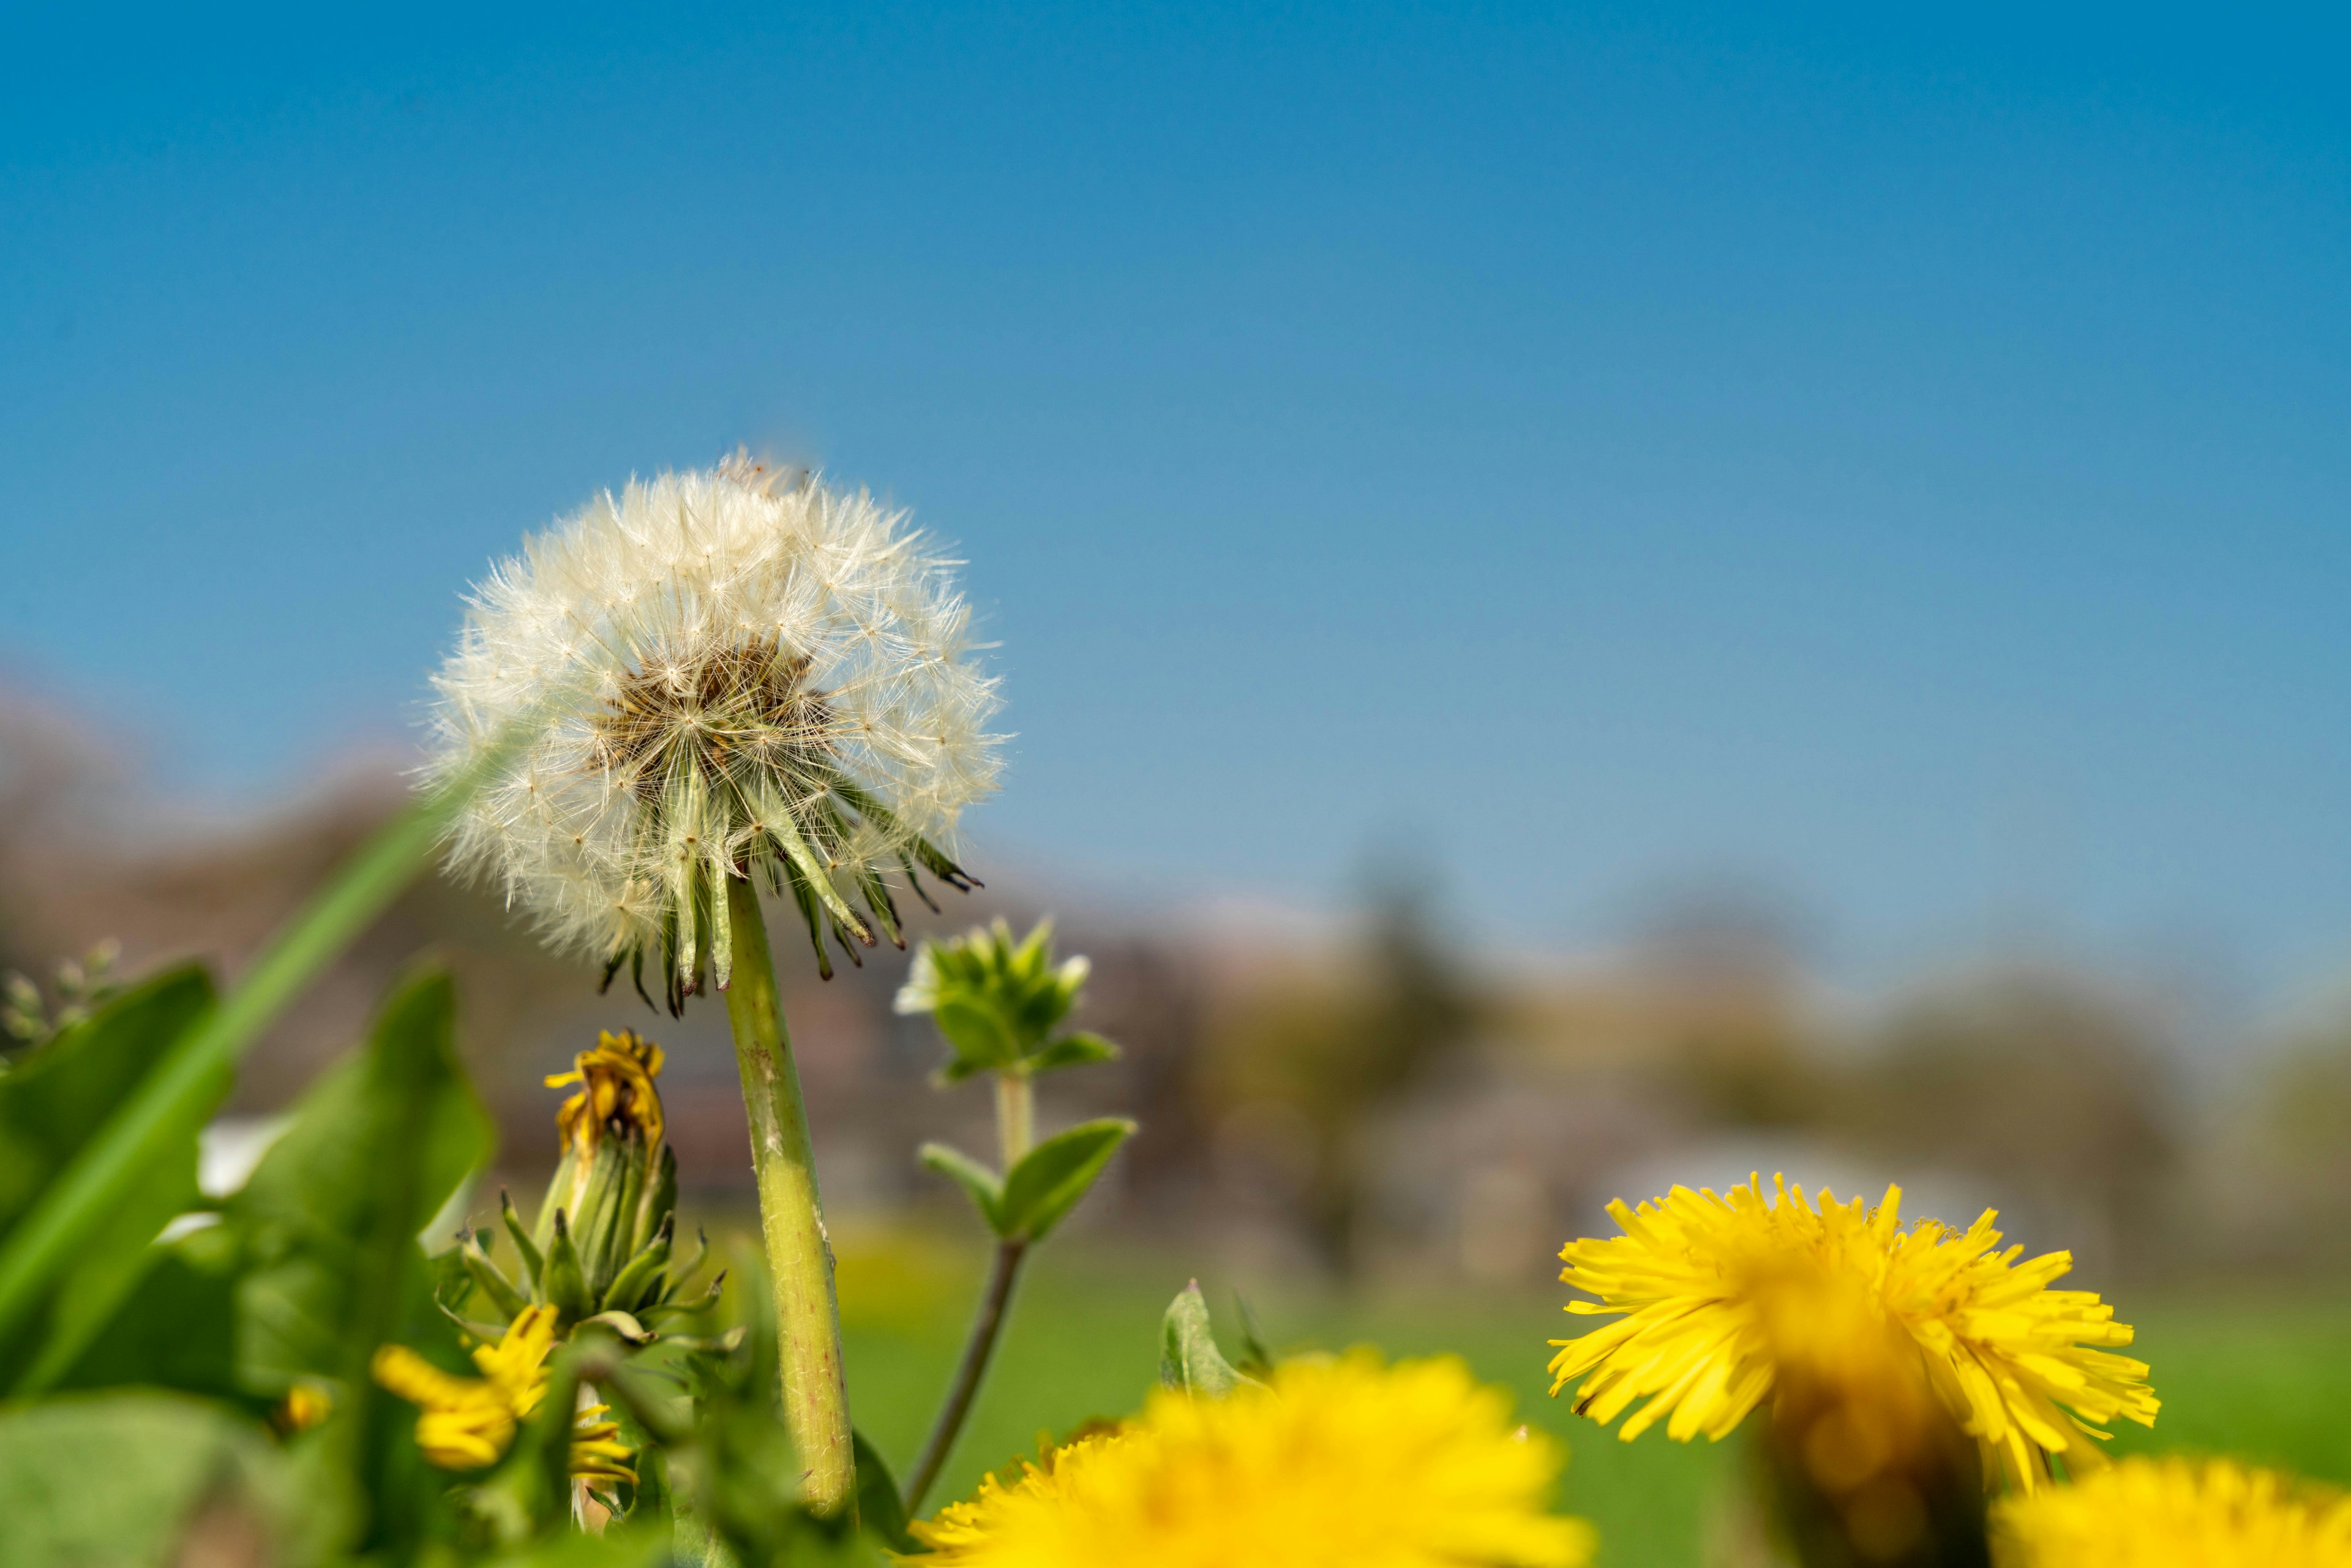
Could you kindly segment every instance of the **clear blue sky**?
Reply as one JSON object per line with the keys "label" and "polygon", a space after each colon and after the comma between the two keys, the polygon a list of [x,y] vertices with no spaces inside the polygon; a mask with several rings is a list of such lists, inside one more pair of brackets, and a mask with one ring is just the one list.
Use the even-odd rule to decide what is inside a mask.
{"label": "clear blue sky", "polygon": [[2265,988],[2314,978],[2351,955],[2351,106],[2341,25],[2043,7],[1805,15],[1350,5],[1206,12],[1106,8],[557,9],[10,16],[0,59],[0,458],[7,476],[0,660],[211,792],[281,790],[326,756],[399,731],[486,560],[599,486],[750,441],[891,494],[966,552],[1019,731],[1007,792],[973,821],[980,862],[1042,858],[1150,887],[1334,901],[1380,845],[1434,857],[1489,928],[1559,945],[1604,938],[1656,883],[1729,870],[1782,885],[1815,914],[1831,962],[1883,973],[1965,944],[2019,911],[2087,949],[2209,949]]}

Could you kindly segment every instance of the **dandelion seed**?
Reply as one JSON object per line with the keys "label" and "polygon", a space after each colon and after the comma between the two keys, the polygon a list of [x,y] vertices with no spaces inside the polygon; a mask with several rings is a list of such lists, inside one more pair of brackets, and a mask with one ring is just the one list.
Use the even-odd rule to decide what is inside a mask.
{"label": "dandelion seed", "polygon": [[[514,721],[536,736],[458,824],[450,857],[457,869],[494,880],[553,944],[641,978],[646,955],[656,955],[673,1011],[709,969],[724,987],[732,957],[723,883],[759,873],[794,895],[816,947],[900,938],[891,894],[925,873],[960,888],[974,884],[948,853],[962,810],[995,789],[1000,740],[986,727],[999,705],[995,684],[972,664],[967,616],[943,562],[868,496],[835,493],[812,477],[760,467],[740,455],[713,471],[663,475],[604,496],[527,543],[477,586],[459,643],[436,677],[434,777],[457,772]],[[921,751],[902,743],[908,731],[934,737]]]}

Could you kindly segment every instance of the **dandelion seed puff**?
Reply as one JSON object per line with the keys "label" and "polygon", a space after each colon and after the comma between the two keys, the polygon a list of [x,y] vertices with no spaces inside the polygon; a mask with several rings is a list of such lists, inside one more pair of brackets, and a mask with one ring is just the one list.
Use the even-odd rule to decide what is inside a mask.
{"label": "dandelion seed puff", "polygon": [[464,631],[435,679],[434,779],[455,774],[517,724],[527,741],[455,824],[448,853],[453,870],[493,882],[553,945],[617,969],[657,955],[672,1008],[696,988],[706,964],[726,983],[726,879],[762,876],[798,904],[825,972],[824,939],[872,946],[878,932],[903,945],[893,897],[926,874],[962,889],[975,884],[950,856],[961,811],[996,789],[1002,740],[987,727],[1000,705],[996,683],[973,664],[968,615],[948,570],[898,512],[738,455],[714,470],[664,474],[600,497],[525,544],[475,587]]}

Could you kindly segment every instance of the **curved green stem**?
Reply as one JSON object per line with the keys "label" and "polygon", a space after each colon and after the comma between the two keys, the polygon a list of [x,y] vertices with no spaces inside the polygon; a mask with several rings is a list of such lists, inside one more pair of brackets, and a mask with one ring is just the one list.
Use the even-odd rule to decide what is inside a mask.
{"label": "curved green stem", "polygon": [[909,1517],[914,1514],[945,1463],[975,1400],[1003,1324],[1018,1273],[1029,1242],[1023,1237],[999,1239],[986,1289],[954,1381],[931,1433],[904,1489],[904,1509]]}
{"label": "curved green stem", "polygon": [[784,1413],[807,1472],[806,1500],[817,1512],[854,1514],[856,1481],[853,1439],[847,1404],[831,1256],[822,1221],[804,1105],[783,1019],[778,989],[756,889],[747,878],[728,876],[726,897],[733,951],[732,978],[726,993],[750,1127],[757,1189],[778,1327]]}
{"label": "curved green stem", "polygon": [[[1029,1243],[1025,1235],[999,1239],[986,1287],[952,1385],[904,1491],[904,1509],[912,1516],[946,1460],[975,1399],[1001,1331],[1020,1266]],[[1003,1172],[1008,1176],[1034,1145],[1034,1091],[1032,1079],[1025,1072],[1005,1071],[997,1075],[997,1117]]]}

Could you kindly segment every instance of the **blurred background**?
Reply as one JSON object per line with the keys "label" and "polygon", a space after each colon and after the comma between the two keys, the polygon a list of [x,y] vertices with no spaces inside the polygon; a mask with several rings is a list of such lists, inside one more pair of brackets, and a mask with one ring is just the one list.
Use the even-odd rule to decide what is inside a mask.
{"label": "blurred background", "polygon": [[[2289,1367],[2351,1350],[2333,1294],[2351,1259],[2351,151],[2340,17],[2292,14],[1369,5],[1204,10],[1043,6],[9,13],[0,63],[0,959],[56,996],[56,966],[114,938],[125,970],[197,953],[230,970],[403,792],[427,679],[488,563],[600,487],[748,444],[885,496],[955,547],[1009,697],[1008,788],[966,824],[986,892],[929,926],[1049,914],[1098,970],[1086,1019],[1128,1052],[1047,1117],[1128,1110],[1145,1124],[1008,1354],[1046,1358],[1072,1322],[1135,1324],[1194,1271],[1277,1302],[1270,1332],[1458,1346],[1539,1398],[1560,1243],[1608,1228],[1604,1202],[1776,1171],[1960,1222],[1994,1205],[2029,1249],[2073,1248],[2081,1283],[2150,1304],[2180,1375],[2269,1389],[2243,1410],[2177,1403],[2186,1430],[2351,1479],[2351,1448]],[[985,1145],[985,1092],[930,1089],[936,1041],[887,1006],[905,959],[885,949],[858,973],[788,976],[862,1379],[909,1448],[968,1298],[953,1197],[910,1159],[923,1136]],[[420,885],[250,1063],[237,1113],[266,1118],[341,1047],[398,967],[436,946],[464,975],[468,1050],[526,1186],[553,1155],[549,1071],[604,1027],[633,1022],[669,1044],[672,1128],[695,1197],[716,1215],[748,1203],[746,1137],[719,1017],[653,1019],[546,956],[476,893]],[[976,1469],[1149,1377],[999,1396],[964,1448]]]}

